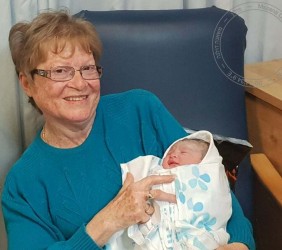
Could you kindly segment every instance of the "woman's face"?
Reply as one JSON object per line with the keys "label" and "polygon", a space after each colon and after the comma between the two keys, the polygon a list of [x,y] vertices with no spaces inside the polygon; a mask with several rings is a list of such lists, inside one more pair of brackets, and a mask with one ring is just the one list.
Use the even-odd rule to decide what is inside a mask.
{"label": "woman's face", "polygon": [[[83,79],[79,71],[76,71],[74,76],[71,80],[63,82],[57,82],[52,80],[35,74],[34,77],[34,83],[30,83],[24,86],[25,92],[34,99],[38,107],[43,113],[46,122],[73,123],[82,124],[86,122],[92,122],[95,116],[96,110],[100,97],[100,79],[92,80],[87,80]],[[59,54],[55,54],[51,52],[48,53],[47,61],[38,65],[37,69],[49,70],[53,67],[62,66],[70,66],[77,70],[81,68],[81,66],[91,65],[95,65],[95,61],[92,54],[86,53],[83,49],[78,46],[76,46],[73,54],[71,56],[71,47],[67,44],[63,51]]]}

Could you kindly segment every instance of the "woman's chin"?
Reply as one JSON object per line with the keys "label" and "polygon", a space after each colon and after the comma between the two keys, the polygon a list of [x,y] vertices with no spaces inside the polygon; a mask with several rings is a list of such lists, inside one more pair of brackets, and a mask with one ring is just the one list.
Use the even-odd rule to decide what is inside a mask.
{"label": "woman's chin", "polygon": [[93,121],[94,114],[79,112],[73,112],[71,115],[66,117],[66,120],[70,122],[71,123],[83,123],[89,121]]}

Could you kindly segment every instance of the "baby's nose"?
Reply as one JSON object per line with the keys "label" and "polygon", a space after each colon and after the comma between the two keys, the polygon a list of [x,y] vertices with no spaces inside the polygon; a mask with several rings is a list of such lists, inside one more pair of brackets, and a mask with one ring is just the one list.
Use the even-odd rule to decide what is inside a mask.
{"label": "baby's nose", "polygon": [[171,153],[170,156],[172,158],[176,158],[176,154],[175,153]]}

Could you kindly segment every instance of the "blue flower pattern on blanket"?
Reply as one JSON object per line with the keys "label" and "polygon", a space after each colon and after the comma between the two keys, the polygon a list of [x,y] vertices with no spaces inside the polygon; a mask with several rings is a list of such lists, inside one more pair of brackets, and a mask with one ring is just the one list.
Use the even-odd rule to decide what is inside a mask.
{"label": "blue flower pattern on blanket", "polygon": [[[191,198],[190,197],[187,201],[185,196],[185,192],[188,186],[192,189],[200,188],[203,191],[208,191],[208,185],[211,180],[209,174],[205,173],[201,173],[199,167],[195,164],[192,168],[192,177],[186,182],[188,183],[180,182],[178,178],[175,181],[175,186],[177,199],[184,205],[186,205],[188,209],[192,211],[192,219],[184,221],[188,224],[200,229],[204,229],[208,231],[212,231],[212,226],[216,224],[216,218],[211,216],[209,213],[203,213],[197,214],[204,210],[204,205],[202,202],[196,201]],[[191,237],[187,236],[187,230],[181,230],[176,233],[178,241],[182,242],[186,240]],[[194,236],[193,242],[193,246],[201,250],[206,250],[205,246]]]}
{"label": "blue flower pattern on blanket", "polygon": [[210,182],[210,176],[208,174],[204,173],[205,174],[200,174],[200,171],[198,166],[193,166],[192,169],[192,174],[196,177],[189,180],[189,184],[191,188],[195,188],[197,185],[203,190],[207,190],[208,188],[205,182],[208,183]]}
{"label": "blue flower pattern on blanket", "polygon": [[[198,165],[192,165],[191,168],[191,178],[185,181],[185,183],[176,178],[175,183],[176,197],[188,210],[192,211],[191,218],[181,221],[200,229],[204,229],[207,231],[212,231],[212,226],[216,224],[216,218],[211,216],[209,213],[203,213],[205,208],[203,203],[194,199],[196,198],[188,198],[185,194],[188,188],[190,189],[198,189],[204,191],[208,191],[211,178],[209,174],[205,173],[201,173],[200,169]],[[166,237],[168,244],[175,247],[168,247],[169,250],[176,249],[189,249],[191,248],[201,250],[208,250],[202,242],[195,236],[188,231],[192,230],[188,227],[185,229],[175,228],[177,232],[173,232],[171,228],[166,228]],[[165,213],[167,217],[168,216],[172,216],[175,212],[169,211],[165,212],[167,208],[163,208],[161,213]],[[104,248],[108,250],[112,249],[109,243]],[[122,168],[122,175],[124,172]]]}

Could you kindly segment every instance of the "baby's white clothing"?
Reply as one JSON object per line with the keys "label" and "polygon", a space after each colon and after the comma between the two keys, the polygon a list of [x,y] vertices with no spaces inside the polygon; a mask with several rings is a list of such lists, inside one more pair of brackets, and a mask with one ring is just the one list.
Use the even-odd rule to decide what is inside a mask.
{"label": "baby's white clothing", "polygon": [[[161,175],[172,174],[177,177],[173,183],[154,186],[153,189],[159,189],[176,195],[177,200],[177,204],[165,202],[154,201],[155,212],[147,223],[132,226],[125,230],[114,235],[107,245],[107,249],[146,249],[150,250],[171,249],[211,250],[228,243],[229,235],[226,230],[226,226],[232,212],[231,203],[231,195],[228,181],[222,163],[222,159],[217,150],[214,144],[212,134],[206,131],[199,131],[184,138],[195,138],[204,140],[210,143],[208,151],[206,155],[200,164],[196,164],[176,167],[171,169],[163,169],[162,164],[162,159],[154,156],[145,156],[139,157],[125,164],[121,164],[123,179],[125,178],[127,172],[131,172],[136,181],[150,175]],[[163,157],[167,154],[170,148],[169,147]]]}

